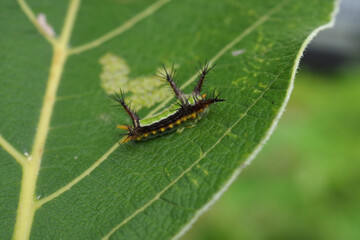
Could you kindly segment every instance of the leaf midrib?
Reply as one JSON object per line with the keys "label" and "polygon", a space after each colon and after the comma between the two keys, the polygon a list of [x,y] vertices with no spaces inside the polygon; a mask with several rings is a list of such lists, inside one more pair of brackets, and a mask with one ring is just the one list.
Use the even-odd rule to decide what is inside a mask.
{"label": "leaf midrib", "polygon": [[23,174],[21,183],[18,207],[13,236],[13,239],[29,239],[35,212],[39,206],[38,201],[35,197],[35,191],[37,179],[40,169],[42,157],[49,129],[50,122],[56,98],[56,94],[67,58],[71,55],[92,49],[113,38],[131,28],[138,22],[149,16],[165,4],[172,0],[159,0],[123,24],[118,28],[91,42],[73,49],[68,47],[75,20],[80,4],[80,0],[71,0],[64,20],[64,24],[59,38],[52,37],[47,34],[38,23],[35,15],[30,7],[25,0],[17,0],[21,9],[38,31],[52,46],[53,55],[46,88],[38,124],[31,155],[27,158],[20,153],[5,139],[0,134],[0,145],[21,165]]}
{"label": "leaf midrib", "polygon": [[56,99],[56,95],[66,60],[68,56],[68,47],[72,30],[74,25],[77,12],[80,4],[80,0],[72,0],[70,3],[62,31],[59,38],[55,39],[50,37],[53,48],[53,54],[45,95],[42,106],[39,121],[31,154],[31,159],[28,163],[23,165],[23,174],[22,178],[19,198],[19,202],[16,219],[13,237],[15,239],[28,239],[30,235],[33,220],[36,209],[35,204],[36,200],[35,195],[36,184],[40,168],[46,140],[48,133],[51,118]]}

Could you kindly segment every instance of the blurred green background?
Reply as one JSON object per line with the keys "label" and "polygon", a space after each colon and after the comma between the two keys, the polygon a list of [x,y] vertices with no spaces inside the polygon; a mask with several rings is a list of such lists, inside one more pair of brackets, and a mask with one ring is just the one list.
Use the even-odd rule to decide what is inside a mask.
{"label": "blurred green background", "polygon": [[295,81],[295,87],[286,111],[270,139],[250,166],[245,169],[227,191],[194,225],[181,239],[197,240],[270,239],[309,239],[332,240],[360,240],[360,63],[360,0],[343,0],[335,27],[320,33],[307,49]]}

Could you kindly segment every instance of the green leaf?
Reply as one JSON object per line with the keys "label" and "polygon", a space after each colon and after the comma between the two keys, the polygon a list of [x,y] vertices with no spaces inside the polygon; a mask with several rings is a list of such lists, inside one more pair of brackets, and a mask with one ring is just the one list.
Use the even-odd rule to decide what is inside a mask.
{"label": "green leaf", "polygon": [[[334,5],[332,0],[276,1],[229,1],[188,0],[88,1],[70,0],[68,6],[62,0],[48,4],[41,0],[1,2],[2,16],[0,47],[1,63],[0,118],[0,145],[4,148],[0,152],[0,239],[29,239],[166,239],[181,235],[201,213],[224,192],[228,185],[254,157],[274,128],[289,98],[300,57],[307,43],[318,30],[330,25]],[[162,64],[176,66],[178,81],[185,93],[190,93],[196,80],[197,63],[206,61],[216,65],[206,83],[206,92],[218,91],[227,100],[211,108],[209,114],[194,127],[145,142],[118,145],[119,133],[114,123],[131,123],[125,113],[114,107],[106,95],[120,87],[126,90],[126,98],[132,100],[141,117],[150,116],[175,101],[153,75]]]}

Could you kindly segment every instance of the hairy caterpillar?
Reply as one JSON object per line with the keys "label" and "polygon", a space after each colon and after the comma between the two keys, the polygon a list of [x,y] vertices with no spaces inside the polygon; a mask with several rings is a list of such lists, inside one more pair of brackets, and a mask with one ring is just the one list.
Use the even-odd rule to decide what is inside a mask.
{"label": "hairy caterpillar", "polygon": [[206,115],[209,106],[214,103],[224,101],[224,99],[220,99],[219,96],[214,94],[210,97],[206,94],[201,94],[201,90],[206,76],[213,67],[209,67],[209,63],[205,63],[199,72],[197,84],[191,94],[184,94],[176,84],[174,80],[175,72],[173,67],[169,73],[164,66],[164,72],[160,77],[164,79],[169,83],[171,88],[176,95],[177,101],[168,108],[153,116],[140,120],[137,114],[125,103],[123,95],[121,91],[110,96],[114,100],[120,103],[132,120],[132,126],[128,125],[117,125],[117,128],[129,131],[124,138],[120,140],[120,144],[125,143],[131,140],[137,141],[141,141],[160,136],[164,134],[169,133],[187,124],[196,122]]}

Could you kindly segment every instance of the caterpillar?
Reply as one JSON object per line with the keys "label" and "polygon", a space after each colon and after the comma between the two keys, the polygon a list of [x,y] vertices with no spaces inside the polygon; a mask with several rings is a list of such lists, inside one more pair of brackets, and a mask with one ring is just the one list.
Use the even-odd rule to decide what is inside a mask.
{"label": "caterpillar", "polygon": [[168,72],[164,65],[164,72],[160,73],[159,77],[167,81],[169,84],[177,99],[177,101],[162,111],[150,117],[140,120],[138,115],[125,103],[124,97],[122,91],[109,96],[110,98],[119,103],[130,117],[132,121],[132,125],[117,125],[117,128],[128,131],[124,138],[119,141],[120,145],[131,140],[138,141],[142,141],[163,135],[171,132],[177,129],[182,128],[186,125],[195,123],[202,118],[208,113],[208,108],[211,104],[226,100],[219,98],[220,94],[215,95],[215,93],[209,97],[206,93],[201,95],[201,90],[206,76],[213,67],[209,67],[209,63],[205,63],[203,67],[199,71],[197,83],[192,93],[188,94],[184,94],[176,84],[174,79],[175,75],[174,67]]}

